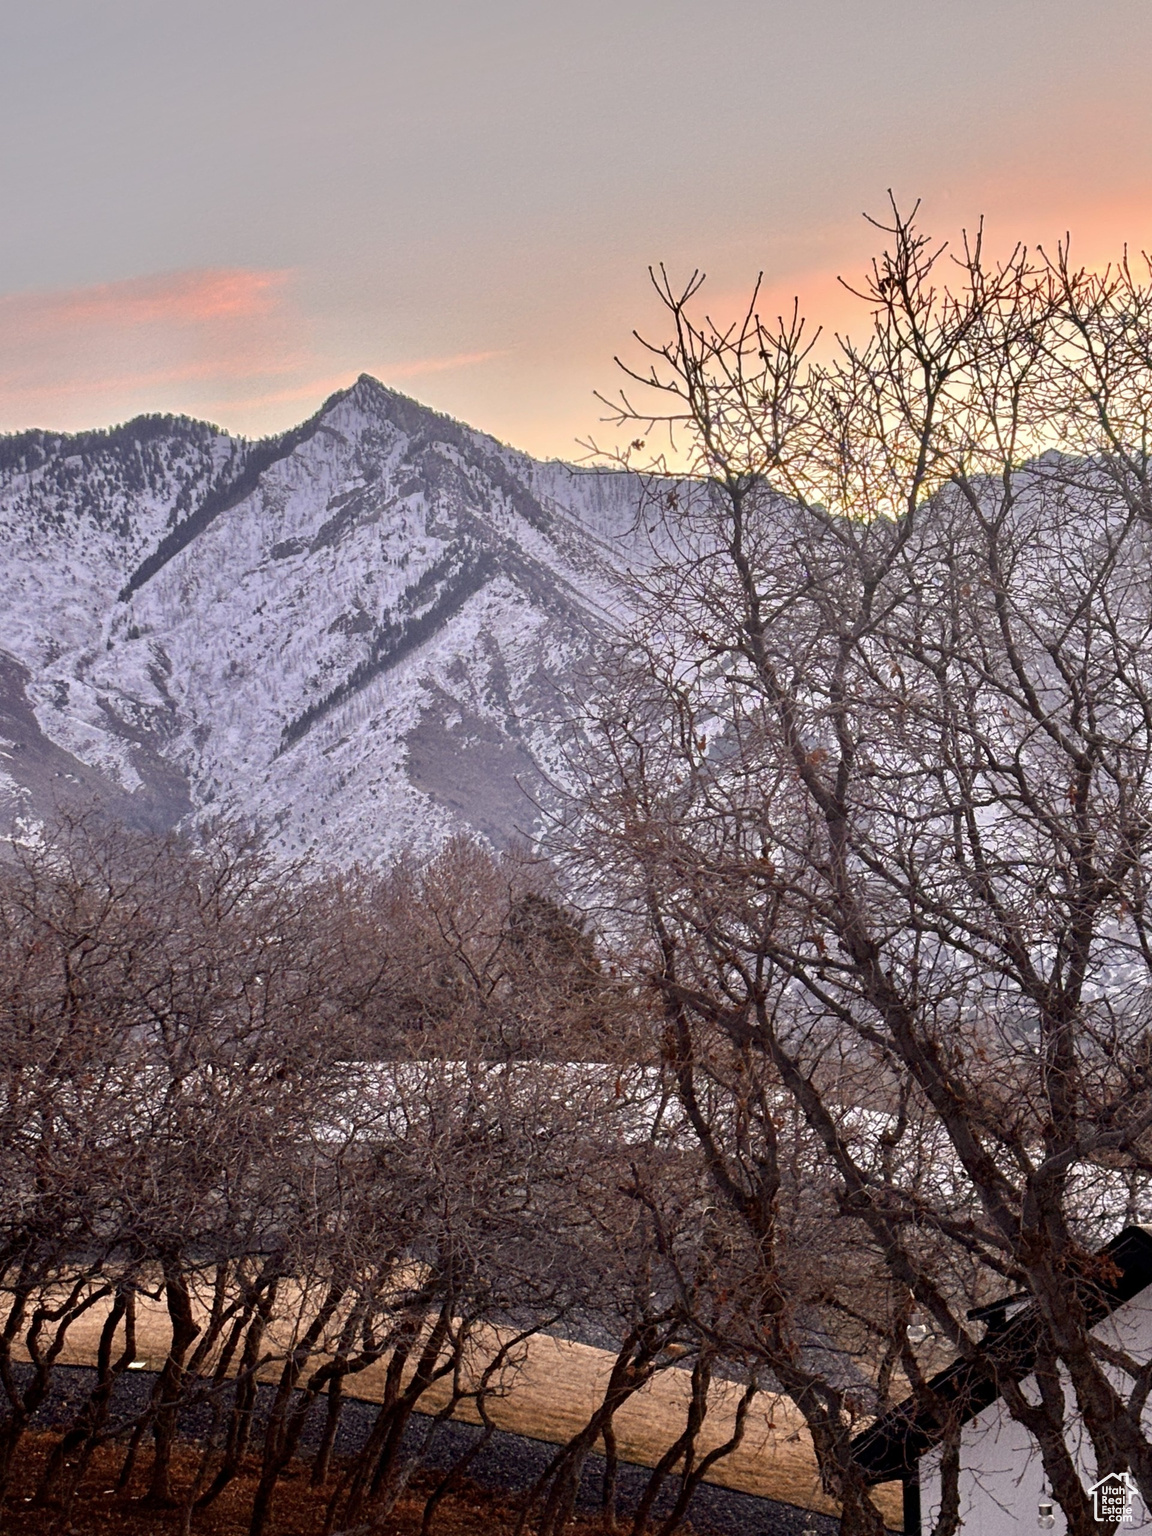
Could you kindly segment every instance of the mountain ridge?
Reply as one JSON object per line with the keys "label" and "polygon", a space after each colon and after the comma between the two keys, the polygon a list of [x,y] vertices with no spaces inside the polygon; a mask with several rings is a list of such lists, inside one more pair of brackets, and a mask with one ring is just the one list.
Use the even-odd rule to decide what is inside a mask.
{"label": "mountain ridge", "polygon": [[335,864],[381,860],[465,829],[499,844],[532,832],[534,798],[558,767],[557,742],[569,680],[613,629],[627,602],[619,575],[649,555],[635,517],[643,482],[625,472],[540,462],[363,375],[295,429],[255,443],[189,418],[146,416],[107,431],[73,434],[33,432],[0,439],[0,558],[9,598],[0,626],[9,709],[0,709],[0,818],[36,822],[69,796],[102,798],[124,819],[157,826],[193,823],[206,813],[259,822],[282,853],[314,852]]}

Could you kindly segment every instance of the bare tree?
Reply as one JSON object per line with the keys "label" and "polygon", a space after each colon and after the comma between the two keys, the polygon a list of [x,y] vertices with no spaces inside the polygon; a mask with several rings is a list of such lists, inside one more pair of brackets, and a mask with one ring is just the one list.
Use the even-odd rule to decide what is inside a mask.
{"label": "bare tree", "polygon": [[[1000,1286],[1032,1295],[1040,1322],[1039,1377],[1066,1373],[1101,1474],[1128,1468],[1152,1498],[1152,1450],[1142,1427],[1146,1364],[1106,1352],[1091,1332],[1093,1292],[1109,1275],[1095,1254],[1104,1235],[1146,1199],[1150,1126],[1147,892],[1152,832],[1152,588],[1149,577],[1152,284],[1125,262],[1101,275],[1075,269],[1066,249],[989,263],[978,236],[951,258],[894,208],[886,249],[858,292],[869,316],[864,344],[839,340],[831,363],[818,362],[799,316],[767,324],[752,305],[731,327],[697,319],[699,276],[681,290],[655,275],[673,330],[618,404],[616,422],[639,435],[670,426],[693,478],[654,466],[648,515],[660,557],[641,597],[642,617],[576,747],[591,785],[577,846],[584,878],[649,935],[648,979],[663,999],[669,1054],[718,1188],[758,1243],[774,1231],[774,1176],[745,1174],[738,1132],[692,1110],[716,1037],[760,1058],[776,1090],[799,1109],[836,1189],[841,1217],[862,1234],[893,1289],[887,1354],[899,1345],[901,1306],[918,1306],[949,1350],[978,1359],[987,1342],[966,1312]],[[1093,1527],[1067,1441],[1064,1394],[1048,1389],[1034,1405],[1007,1373],[1006,1404],[1033,1434],[1071,1531]],[[828,1399],[814,1415],[801,1382],[781,1379],[808,1416],[829,1484],[845,1501],[845,1530],[879,1528],[845,1451],[845,1413]],[[779,1111],[765,1100],[758,1145],[769,1149]]]}
{"label": "bare tree", "polygon": [[404,858],[382,875],[355,873],[331,882],[324,891],[341,957],[333,972],[346,1022],[349,1053],[384,1057],[462,1048],[478,1043],[492,1057],[573,1060],[634,1059],[640,1043],[632,1035],[635,1006],[576,912],[565,903],[555,871],[539,859],[515,852],[498,854],[462,835],[452,840],[426,863]]}
{"label": "bare tree", "polygon": [[[65,821],[0,871],[0,957],[4,975],[0,1113],[0,1449],[9,1472],[80,1323],[93,1342],[94,1377],[49,1457],[35,1496],[67,1525],[96,1451],[114,1440],[124,1447],[117,1489],[171,1515],[187,1536],[237,1478],[251,1476],[250,1532],[273,1528],[279,1488],[309,1455],[311,1486],[324,1490],[329,1528],[382,1530],[447,1418],[471,1408],[489,1439],[533,1336],[547,1329],[593,1330],[613,1359],[603,1395],[522,1506],[523,1519],[551,1536],[569,1527],[589,1455],[604,1445],[604,1512],[617,1515],[615,1414],[659,1373],[690,1371],[684,1426],[659,1458],[632,1524],[645,1531],[670,1478],[680,1477],[664,1536],[678,1526],[701,1479],[739,1443],[767,1356],[742,1302],[763,1289],[766,1266],[733,1241],[649,1027],[652,1011],[539,869],[458,844],[427,865],[338,881],[269,865],[257,843],[220,828],[200,843],[132,835],[85,817]],[[714,1376],[735,1371],[745,1382],[743,1405],[725,1443],[700,1453]],[[380,1398],[364,1443],[352,1456],[335,1454],[345,1405],[371,1371]],[[433,1488],[424,1505],[425,1531],[478,1452],[475,1445]],[[707,1114],[726,1125],[728,1098],[702,1089]],[[821,1347],[806,1314],[801,1350]],[[734,1064],[715,1059],[715,1082]]]}

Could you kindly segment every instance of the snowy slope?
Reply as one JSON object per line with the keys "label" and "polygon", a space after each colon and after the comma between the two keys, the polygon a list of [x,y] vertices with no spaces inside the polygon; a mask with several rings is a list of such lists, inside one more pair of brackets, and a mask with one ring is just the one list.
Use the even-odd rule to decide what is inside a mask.
{"label": "snowy slope", "polygon": [[68,437],[34,433],[0,440],[0,562],[6,598],[0,618],[0,814],[42,817],[55,799],[101,795],[129,820],[161,825],[204,812],[260,820],[285,853],[314,848],[334,862],[382,858],[404,846],[426,846],[463,825],[501,842],[532,829],[543,770],[553,761],[566,684],[620,609],[615,573],[645,556],[646,542],[634,527],[639,485],[630,475],[539,464],[364,377],[284,438],[251,444],[186,419],[146,418],[111,432]]}

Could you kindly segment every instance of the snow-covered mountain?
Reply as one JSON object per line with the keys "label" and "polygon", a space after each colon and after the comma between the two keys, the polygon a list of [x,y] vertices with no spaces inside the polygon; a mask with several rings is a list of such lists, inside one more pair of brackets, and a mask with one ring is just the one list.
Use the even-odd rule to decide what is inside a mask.
{"label": "snow-covered mountain", "polygon": [[100,799],[127,821],[165,826],[204,812],[260,820],[286,854],[312,848],[336,863],[382,858],[402,847],[428,845],[464,825],[500,843],[533,827],[533,794],[554,761],[565,684],[620,611],[614,575],[646,552],[635,523],[640,483],[630,475],[534,461],[363,376],[306,423],[279,438],[250,443],[188,419],[148,417],[109,431],[69,436],[34,431],[0,440],[0,818],[40,819],[59,801]]}

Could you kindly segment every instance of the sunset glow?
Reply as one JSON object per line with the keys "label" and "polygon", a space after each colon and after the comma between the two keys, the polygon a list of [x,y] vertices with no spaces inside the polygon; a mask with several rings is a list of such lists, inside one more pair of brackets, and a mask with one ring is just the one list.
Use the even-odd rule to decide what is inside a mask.
{"label": "sunset glow", "polygon": [[[804,8],[731,0],[702,19],[687,3],[542,7],[506,0],[476,10],[445,0],[417,9],[344,0],[322,10],[289,1],[271,14],[261,0],[196,0],[192,28],[167,9],[121,0],[105,11],[63,0],[25,15],[0,66],[10,217],[0,241],[0,431],[39,425],[78,430],[146,411],[186,411],[253,435],[285,428],[364,370],[536,453],[569,456],[599,426],[594,391],[614,389],[614,353],[629,355],[632,329],[658,336],[662,318],[646,284],[646,266],[663,260],[674,275],[705,268],[707,309],[734,314],[763,270],[762,312],[790,311],[793,299],[827,337],[867,325],[867,313],[838,280],[857,281],[883,238],[860,215],[884,216],[890,186],[906,207],[921,196],[925,226],[950,241],[985,217],[988,248],[1007,253],[1018,240],[1050,250],[1071,231],[1074,258],[1096,267],[1152,244],[1152,106],[1143,85],[1152,56],[1152,13],[1132,0],[1048,3],[885,4],[869,8],[828,0]],[[687,97],[669,82],[693,78]]]}

